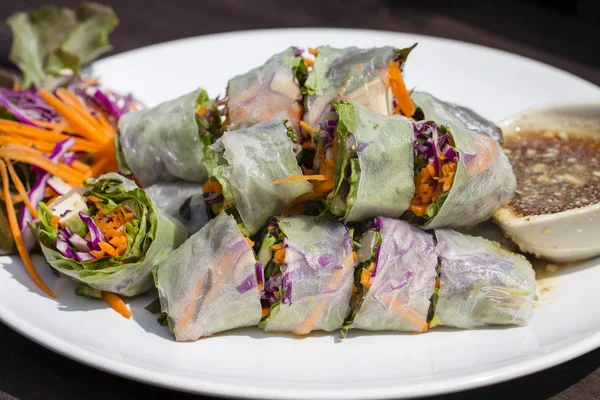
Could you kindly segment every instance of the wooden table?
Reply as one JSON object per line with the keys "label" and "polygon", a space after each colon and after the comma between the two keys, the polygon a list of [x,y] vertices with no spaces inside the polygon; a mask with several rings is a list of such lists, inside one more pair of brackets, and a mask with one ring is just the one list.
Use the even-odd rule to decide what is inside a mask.
{"label": "wooden table", "polygon": [[[260,0],[163,1],[159,2],[112,0],[104,2],[113,6],[121,19],[121,25],[111,38],[117,53],[157,42],[205,34],[236,30],[285,27],[341,27],[391,30],[445,37],[494,47],[536,59],[568,71],[600,86],[600,53],[597,46],[600,35],[600,25],[579,21],[573,16],[563,16],[527,3],[512,1],[495,2],[463,1],[461,5],[444,5],[450,2],[424,0],[414,1],[388,0],[340,0],[291,2]],[[0,400],[15,399],[91,399],[190,399],[195,397],[130,381],[81,365],[47,350],[0,324]],[[524,397],[531,399],[600,399],[600,349],[570,362],[527,377],[481,389],[443,397],[439,399],[467,399]],[[3,21],[14,11],[36,8],[49,2],[44,0],[12,0],[3,2],[0,16]],[[7,58],[11,40],[10,30],[3,25],[0,29],[0,64],[9,66]],[[60,4],[75,5],[76,1],[60,0]]]}

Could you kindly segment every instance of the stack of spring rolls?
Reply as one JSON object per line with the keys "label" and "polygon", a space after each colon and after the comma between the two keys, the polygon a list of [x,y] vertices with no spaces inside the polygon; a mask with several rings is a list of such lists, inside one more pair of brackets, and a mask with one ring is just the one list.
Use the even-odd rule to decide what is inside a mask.
{"label": "stack of spring rolls", "polygon": [[[493,212],[512,198],[517,182],[501,146],[502,134],[496,126],[469,109],[440,100],[425,92],[408,92],[401,73],[412,48],[337,49],[325,46],[309,50],[313,58],[305,58],[303,51],[292,46],[260,66],[229,81],[226,98],[212,100],[202,88],[148,110],[127,113],[119,122],[119,161],[122,174],[132,175],[147,193],[122,176],[103,177],[77,190],[87,205],[83,211],[99,221],[120,209],[136,226],[107,224],[102,234],[120,229],[119,253],[103,253],[85,228],[81,233],[91,254],[79,261],[70,239],[71,230],[59,221],[58,231],[50,222],[58,211],[72,215],[71,211],[46,207],[39,232],[50,264],[89,287],[130,296],[146,290],[153,279],[158,292],[160,323],[167,325],[178,341],[191,341],[234,328],[257,326],[266,332],[287,332],[301,336],[314,331],[339,331],[342,338],[351,330],[424,332],[436,326],[472,328],[490,325],[527,325],[531,316],[535,291],[535,274],[527,260],[486,239],[461,234],[453,229],[473,226],[490,218]],[[118,276],[122,267],[131,279],[104,285],[111,275]],[[146,209],[142,208],[129,198],[142,198]],[[169,240],[160,239],[161,229],[167,229]],[[145,257],[133,245],[149,251]],[[184,232],[191,236],[181,245]]]}

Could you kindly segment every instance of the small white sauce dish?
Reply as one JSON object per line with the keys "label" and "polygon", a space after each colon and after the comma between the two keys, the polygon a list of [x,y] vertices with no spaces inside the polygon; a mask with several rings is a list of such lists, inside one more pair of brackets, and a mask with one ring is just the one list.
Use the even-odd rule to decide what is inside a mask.
{"label": "small white sauce dish", "polygon": [[[560,263],[571,262],[590,258],[600,255],[600,203],[551,214],[528,216],[515,215],[507,206],[500,209],[494,214],[494,221],[522,250],[541,258]],[[499,123],[505,137],[520,130],[557,130],[571,132],[586,132],[600,135],[600,102],[587,102],[555,105],[530,109]]]}

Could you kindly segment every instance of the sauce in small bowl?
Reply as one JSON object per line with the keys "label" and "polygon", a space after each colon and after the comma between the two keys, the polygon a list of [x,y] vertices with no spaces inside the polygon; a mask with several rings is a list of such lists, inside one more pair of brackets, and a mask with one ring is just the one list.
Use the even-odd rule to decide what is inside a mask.
{"label": "sauce in small bowl", "polygon": [[494,219],[507,236],[515,242],[523,251],[557,262],[571,262],[600,255],[600,103],[581,103],[547,107],[530,110],[501,123],[505,140],[504,147],[517,179],[517,187],[514,199],[495,213]]}

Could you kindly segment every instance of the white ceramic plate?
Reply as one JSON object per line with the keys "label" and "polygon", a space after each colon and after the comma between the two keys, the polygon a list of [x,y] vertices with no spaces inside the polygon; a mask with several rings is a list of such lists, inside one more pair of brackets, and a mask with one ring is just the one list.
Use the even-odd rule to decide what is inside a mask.
{"label": "white ceramic plate", "polygon": [[[528,374],[571,359],[600,346],[600,308],[592,306],[600,303],[600,259],[562,270],[556,277],[539,282],[540,301],[529,327],[465,331],[437,330],[421,335],[351,333],[348,339],[338,344],[334,335],[318,334],[302,339],[284,335],[264,335],[257,329],[240,330],[192,343],[176,343],[170,339],[168,331],[155,323],[155,317],[143,310],[150,297],[130,301],[135,320],[126,320],[100,302],[75,297],[72,282],[64,278],[56,279],[40,257],[35,258],[36,264],[58,296],[57,302],[39,294],[17,258],[0,257],[0,318],[22,334],[59,353],[100,369],[149,383],[188,391],[228,396],[252,397],[354,399],[422,396],[461,390],[490,384]],[[122,92],[132,91],[150,106],[203,84],[214,95],[223,92],[228,78],[260,64],[273,54],[291,45],[375,46],[388,45],[403,47],[418,41],[419,45],[410,56],[406,69],[407,85],[432,92],[439,97],[469,106],[491,119],[498,120],[535,105],[600,98],[600,88],[574,76],[543,64],[496,50],[457,42],[414,35],[368,31],[309,29],[296,29],[231,33],[190,39],[148,47],[109,58],[95,64],[95,71],[106,85]]]}

